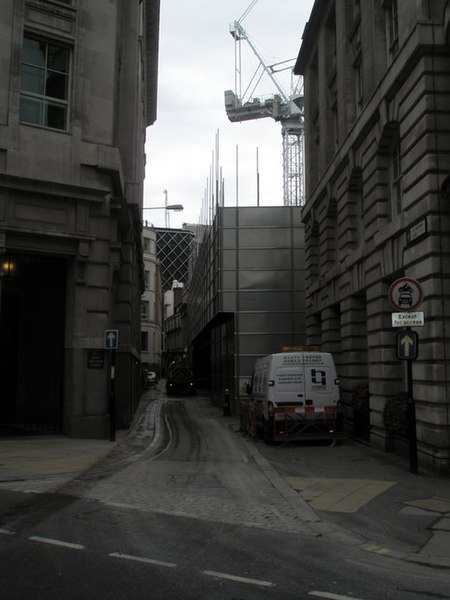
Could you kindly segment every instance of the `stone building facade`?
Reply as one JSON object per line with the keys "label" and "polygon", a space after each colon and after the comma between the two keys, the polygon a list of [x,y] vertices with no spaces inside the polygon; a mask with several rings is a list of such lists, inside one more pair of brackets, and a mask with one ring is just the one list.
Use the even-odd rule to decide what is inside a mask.
{"label": "stone building facade", "polygon": [[143,279],[141,234],[145,128],[156,119],[156,90],[160,0],[10,0],[0,5],[0,254],[2,258],[0,342],[0,423],[7,427],[46,432],[59,432],[78,437],[107,437],[109,432],[110,351],[106,349],[105,331],[118,330],[115,377],[117,427],[128,426],[140,394],[140,314]]}
{"label": "stone building facade", "polygon": [[144,254],[143,252],[144,268],[144,292],[142,296],[141,313],[141,363],[142,369],[153,371],[160,375],[161,371],[161,357],[162,345],[161,341],[162,331],[162,302],[161,279],[160,265],[157,255],[157,237],[156,230],[144,222],[143,234]]}
{"label": "stone building facade", "polygon": [[409,442],[405,429],[405,363],[396,356],[396,335],[399,329],[393,327],[388,292],[392,283],[405,275],[418,281],[424,290],[424,326],[414,328],[419,337],[419,357],[411,364],[419,463],[447,472],[450,464],[450,214],[449,206],[450,142],[450,3],[444,0],[316,0],[305,31],[294,71],[305,78],[306,202],[302,214],[305,230],[307,269],[307,340],[335,353],[342,382],[348,426],[372,444],[405,452]]}

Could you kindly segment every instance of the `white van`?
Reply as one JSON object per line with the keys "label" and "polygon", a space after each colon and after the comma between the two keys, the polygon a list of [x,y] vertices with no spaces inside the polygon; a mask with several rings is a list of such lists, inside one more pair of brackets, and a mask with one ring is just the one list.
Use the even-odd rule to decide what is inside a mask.
{"label": "white van", "polygon": [[256,361],[251,383],[247,390],[250,400],[245,403],[245,419],[248,423],[247,430],[254,434],[259,430],[263,432],[264,440],[292,440],[331,437],[335,437],[337,433],[338,406],[340,401],[340,389],[333,357],[329,352],[286,352],[269,355]]}

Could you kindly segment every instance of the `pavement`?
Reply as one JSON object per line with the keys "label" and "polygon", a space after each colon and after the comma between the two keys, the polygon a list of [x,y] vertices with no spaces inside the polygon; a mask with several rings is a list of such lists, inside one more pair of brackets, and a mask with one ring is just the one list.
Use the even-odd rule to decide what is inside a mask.
{"label": "pavement", "polygon": [[[232,416],[225,416],[219,408],[214,407],[214,416],[222,425],[241,437],[249,453],[275,488],[288,500],[297,498],[307,507],[306,518],[318,535],[339,531],[353,534],[368,552],[446,569],[450,569],[450,477],[436,475],[423,471],[419,462],[419,474],[409,473],[407,458],[385,453],[348,439],[332,447],[328,444],[293,443],[274,446],[264,444],[261,440],[244,435],[239,429],[239,420]],[[116,441],[73,439],[61,435],[10,437],[0,437],[0,498],[2,491],[30,493],[57,493],[60,488],[67,488],[68,483],[103,462],[126,446],[131,447],[129,431],[117,431]],[[147,445],[158,429],[154,424],[135,418],[148,432]],[[163,413],[159,410],[152,410],[156,420]],[[157,392],[154,396],[155,405],[161,402]]]}

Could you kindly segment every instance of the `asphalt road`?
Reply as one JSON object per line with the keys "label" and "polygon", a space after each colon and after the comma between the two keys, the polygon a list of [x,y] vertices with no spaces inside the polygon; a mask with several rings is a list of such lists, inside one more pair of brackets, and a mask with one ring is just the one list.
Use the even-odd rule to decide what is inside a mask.
{"label": "asphalt road", "polygon": [[[450,599],[449,573],[364,552],[357,532],[350,533],[340,528],[318,529],[315,514],[298,494],[289,493],[268,464],[252,451],[243,437],[217,420],[206,398],[163,398],[159,403],[148,402],[138,417],[134,434],[102,463],[55,493],[32,495],[9,492],[11,510],[1,521],[7,525],[0,537],[0,597],[5,600],[88,600],[148,599],[155,600],[299,600],[309,598],[384,600]],[[149,426],[157,428],[148,435]]]}

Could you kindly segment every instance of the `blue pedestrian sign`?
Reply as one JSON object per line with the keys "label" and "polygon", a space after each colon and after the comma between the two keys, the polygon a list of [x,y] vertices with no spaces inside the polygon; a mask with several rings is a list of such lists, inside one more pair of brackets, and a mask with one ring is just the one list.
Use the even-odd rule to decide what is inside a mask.
{"label": "blue pedestrian sign", "polygon": [[119,331],[116,329],[113,330],[105,330],[104,335],[104,345],[105,349],[110,350],[114,350],[118,348]]}
{"label": "blue pedestrian sign", "polygon": [[397,337],[397,358],[401,360],[415,360],[418,355],[418,334],[413,331],[407,330],[398,332]]}

